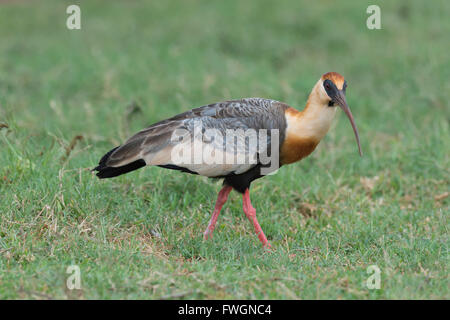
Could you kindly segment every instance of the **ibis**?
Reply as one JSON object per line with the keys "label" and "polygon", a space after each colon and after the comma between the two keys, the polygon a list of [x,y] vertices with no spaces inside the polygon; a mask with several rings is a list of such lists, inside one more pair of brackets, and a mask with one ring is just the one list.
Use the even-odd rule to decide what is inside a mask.
{"label": "ibis", "polygon": [[284,103],[274,100],[259,98],[247,98],[210,104],[183,113],[156,123],[137,133],[122,144],[107,152],[100,160],[98,166],[93,169],[100,179],[115,177],[136,170],[145,166],[154,166],[223,180],[223,187],[219,192],[211,218],[203,235],[205,239],[211,238],[221,210],[233,189],[242,194],[244,213],[252,224],[259,239],[265,248],[270,248],[270,244],[257,219],[256,212],[250,200],[250,186],[253,181],[270,173],[282,166],[297,162],[311,154],[330,128],[339,106],[349,119],[355,135],[360,156],[362,155],[358,132],[354,119],[346,100],[347,83],[343,76],[335,72],[329,72],[322,75],[313,88],[303,110],[299,111]]}

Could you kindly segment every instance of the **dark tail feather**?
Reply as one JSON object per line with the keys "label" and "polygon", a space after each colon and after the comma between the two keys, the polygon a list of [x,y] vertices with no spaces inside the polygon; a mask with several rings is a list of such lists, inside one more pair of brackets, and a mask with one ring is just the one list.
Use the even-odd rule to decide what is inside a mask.
{"label": "dark tail feather", "polygon": [[102,169],[102,168],[106,167],[106,163],[109,157],[115,150],[119,148],[119,146],[114,148],[108,152],[100,159],[99,164],[96,168],[92,169],[97,171]]}
{"label": "dark tail feather", "polygon": [[116,147],[104,155],[101,159],[98,166],[91,171],[97,171],[96,175],[101,179],[106,178],[110,178],[118,176],[138,169],[146,165],[145,161],[142,159],[137,160],[126,165],[118,167],[110,167],[106,165],[106,163],[109,157],[118,147]]}

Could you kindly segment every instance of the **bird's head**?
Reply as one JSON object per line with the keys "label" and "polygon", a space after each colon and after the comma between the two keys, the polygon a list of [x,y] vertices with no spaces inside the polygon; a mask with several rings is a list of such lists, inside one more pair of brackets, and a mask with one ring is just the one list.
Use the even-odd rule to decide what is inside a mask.
{"label": "bird's head", "polygon": [[334,108],[338,106],[343,110],[349,119],[353,129],[356,139],[358,145],[358,149],[361,156],[362,154],[358,131],[352,114],[348,105],[346,101],[346,93],[347,83],[342,75],[338,73],[334,72],[328,72],[321,77],[316,88],[319,94],[319,98],[327,108]]}

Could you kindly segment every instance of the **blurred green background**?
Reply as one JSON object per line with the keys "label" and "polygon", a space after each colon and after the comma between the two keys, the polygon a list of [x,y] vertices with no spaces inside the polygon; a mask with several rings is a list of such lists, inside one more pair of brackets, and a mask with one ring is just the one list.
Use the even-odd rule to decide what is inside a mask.
{"label": "blurred green background", "polygon": [[[390,299],[449,298],[448,259],[450,72],[449,62],[450,1],[375,1],[381,8],[381,30],[368,30],[366,9],[374,1],[38,1],[10,1],[0,2],[0,298],[52,299],[169,298]],[[221,216],[213,240],[206,242],[202,239],[220,185],[216,181],[149,167],[112,180],[100,181],[89,171],[104,153],[147,125],[189,109],[214,102],[245,97],[273,98],[302,109],[315,82],[327,71],[340,72],[348,81],[347,98],[360,131],[364,157],[359,158],[349,122],[342,115],[311,157],[254,183],[252,198],[260,223],[276,251],[270,255],[263,251],[242,211],[240,195],[233,193]],[[71,4],[81,5],[81,30],[66,29],[66,7]],[[68,290],[66,267],[77,264],[81,271],[81,290]],[[366,285],[370,264],[381,268],[381,290],[369,290]]]}

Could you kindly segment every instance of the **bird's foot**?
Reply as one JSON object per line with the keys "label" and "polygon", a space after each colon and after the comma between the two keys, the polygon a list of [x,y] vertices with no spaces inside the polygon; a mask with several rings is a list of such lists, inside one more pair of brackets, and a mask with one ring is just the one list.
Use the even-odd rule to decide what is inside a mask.
{"label": "bird's foot", "polygon": [[263,247],[266,248],[271,249],[272,248],[272,244],[271,246],[270,242],[266,241],[268,242],[263,243]]}
{"label": "bird's foot", "polygon": [[272,252],[274,251],[274,249],[264,234],[261,228],[259,231],[259,233],[257,232],[258,237],[263,246],[264,250]]}
{"label": "bird's foot", "polygon": [[267,244],[263,244],[263,248],[265,252],[271,253],[275,252],[275,250],[269,242],[265,243]]}
{"label": "bird's foot", "polygon": [[204,240],[207,240],[212,238],[213,234],[214,228],[210,228],[210,226],[208,226],[204,232],[203,235]]}

